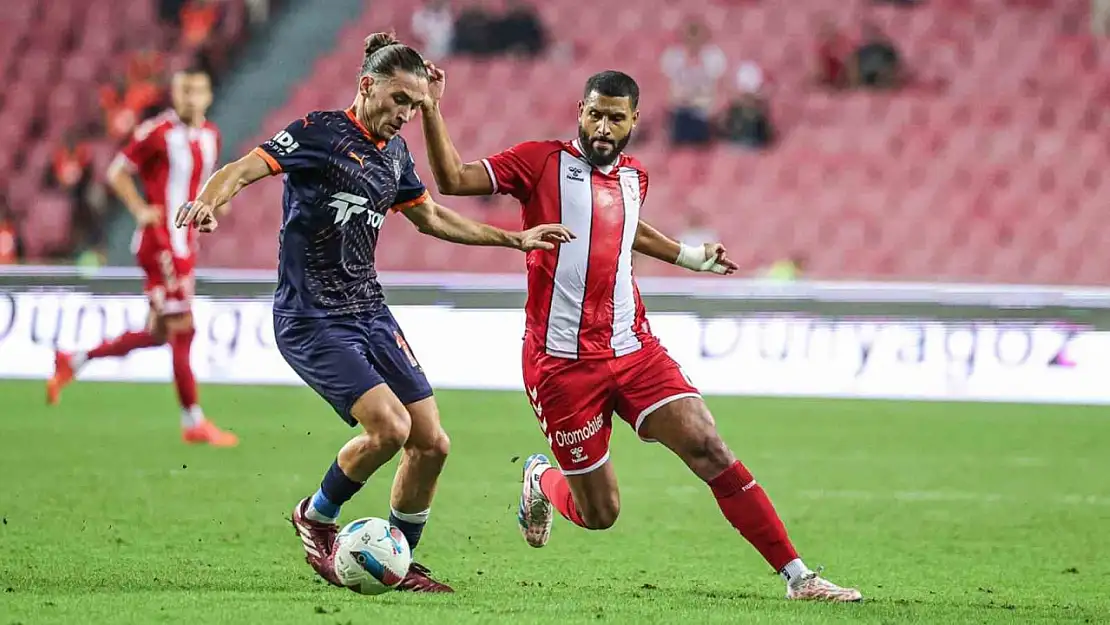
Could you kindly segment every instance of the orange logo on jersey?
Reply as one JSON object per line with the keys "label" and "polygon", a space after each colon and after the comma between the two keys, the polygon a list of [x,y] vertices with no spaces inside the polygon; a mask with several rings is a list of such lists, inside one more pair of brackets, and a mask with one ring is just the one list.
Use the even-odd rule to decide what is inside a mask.
{"label": "orange logo on jersey", "polygon": [[359,163],[360,167],[364,167],[364,159],[352,151],[349,151],[348,154],[351,158],[355,160]]}

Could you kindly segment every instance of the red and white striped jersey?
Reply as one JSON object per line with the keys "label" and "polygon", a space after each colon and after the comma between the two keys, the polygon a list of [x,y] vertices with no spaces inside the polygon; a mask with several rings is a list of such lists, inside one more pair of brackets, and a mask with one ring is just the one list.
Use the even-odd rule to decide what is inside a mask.
{"label": "red and white striped jersey", "polygon": [[196,198],[203,184],[214,171],[220,148],[221,141],[218,129],[213,123],[207,121],[200,127],[189,126],[171,109],[140,124],[129,141],[115,158],[114,166],[122,165],[129,171],[139,176],[147,203],[161,209],[163,216],[161,223],[136,233],[135,248],[169,249],[177,258],[190,258],[195,254],[196,232],[195,228],[181,229],[175,228],[172,223],[174,212],[183,204]]}
{"label": "red and white striped jersey", "polygon": [[622,154],[614,165],[603,168],[593,167],[582,154],[577,141],[525,142],[482,161],[493,183],[495,193],[509,194],[521,201],[523,226],[529,228],[546,223],[561,223],[577,236],[574,241],[560,245],[556,252],[537,250],[527,256],[528,288],[526,311],[526,340],[536,341],[552,356],[575,359],[612,358],[628,354],[657,341],[648,328],[644,308],[632,274],[632,248],[639,221],[640,208],[648,189],[648,175],[638,160]]}

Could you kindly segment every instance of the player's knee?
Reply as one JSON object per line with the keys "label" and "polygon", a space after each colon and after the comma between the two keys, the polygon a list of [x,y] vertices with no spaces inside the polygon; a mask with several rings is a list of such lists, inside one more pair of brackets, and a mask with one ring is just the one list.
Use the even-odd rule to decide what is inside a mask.
{"label": "player's knee", "polygon": [[445,460],[450,451],[450,440],[446,432],[440,427],[433,435],[422,441],[416,442],[410,439],[406,446],[409,451],[429,460]]}
{"label": "player's knee", "polygon": [[384,450],[399,451],[405,444],[409,437],[411,429],[411,422],[407,414],[403,411],[382,410],[366,419],[358,419],[364,425],[368,437],[372,445],[378,449]]}
{"label": "player's knee", "polygon": [[383,447],[399,450],[402,448],[410,435],[411,423],[406,414],[395,414],[381,420],[381,426],[379,430],[371,435],[379,440]]}
{"label": "player's knee", "polygon": [[715,431],[699,433],[691,439],[686,455],[686,461],[698,475],[712,477],[727,469],[735,460],[730,449]]}
{"label": "player's knee", "polygon": [[580,512],[586,529],[595,530],[605,530],[610,528],[615,524],[620,512],[620,503],[618,497],[614,496],[603,500],[593,502],[589,505],[581,507]]}
{"label": "player's knee", "polygon": [[445,460],[450,452],[450,440],[446,432],[440,429],[435,441],[431,448],[430,453],[433,457],[443,460]]}

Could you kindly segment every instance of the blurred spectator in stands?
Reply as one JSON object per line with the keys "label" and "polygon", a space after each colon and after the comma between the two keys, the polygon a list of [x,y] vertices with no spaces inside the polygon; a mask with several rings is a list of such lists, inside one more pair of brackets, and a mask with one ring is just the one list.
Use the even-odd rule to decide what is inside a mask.
{"label": "blurred spectator in stands", "polygon": [[679,145],[708,143],[711,139],[711,117],[716,101],[718,81],[725,71],[727,60],[722,50],[710,42],[707,30],[702,23],[693,20],[685,26],[682,43],[671,46],[664,53],[661,60],[662,70],[670,80],[671,130],[672,142]]}
{"label": "blurred spectator in stands", "polygon": [[180,15],[182,9],[188,0],[159,0],[158,4],[159,12],[159,18],[162,22],[175,27],[180,27]]}
{"label": "blurred spectator in stands", "polygon": [[208,41],[219,18],[219,8],[214,0],[190,0],[181,8],[180,17],[182,42],[189,48],[195,49],[200,47]]}
{"label": "blurred spectator in stands", "polygon": [[110,137],[118,140],[128,136],[138,121],[165,104],[165,93],[160,81],[165,64],[160,53],[154,50],[145,49],[136,51],[128,59],[126,78],[100,88],[100,103],[105,116],[104,124]]}
{"label": "blurred spectator in stands", "polygon": [[64,135],[62,142],[55,151],[52,164],[51,175],[53,184],[61,190],[71,192],[77,188],[88,175],[90,162],[89,148],[86,142],[79,139],[75,131],[71,130]]}
{"label": "blurred spectator in stands", "polygon": [[419,48],[426,58],[439,62],[451,54],[455,30],[454,18],[446,0],[430,0],[413,13],[411,27],[420,44]]}
{"label": "blurred spectator in stands", "polygon": [[900,55],[893,41],[873,22],[865,21],[861,30],[861,42],[855,53],[849,68],[853,76],[852,84],[875,89],[891,89],[899,87],[902,82],[903,67]]}
{"label": "blurred spectator in stands", "polygon": [[1095,36],[1107,36],[1110,32],[1110,0],[1092,0],[1091,8],[1092,24],[1092,31]]}
{"label": "blurred spectator in stands", "polygon": [[744,61],[740,66],[736,75],[736,92],[721,118],[720,133],[724,139],[735,144],[755,149],[767,148],[773,141],[774,133],[765,86],[766,82],[763,70],[754,61]]}
{"label": "blurred spectator in stands", "polygon": [[721,133],[723,138],[733,144],[754,149],[762,149],[768,147],[773,143],[775,133],[767,100],[758,93],[742,92],[729,105],[725,112],[722,124]]}
{"label": "blurred spectator in stands", "polygon": [[539,15],[532,4],[523,0],[508,0],[508,7],[506,12],[499,20],[495,29],[495,37],[501,52],[531,57],[539,56],[547,48],[546,33]]}
{"label": "blurred spectator in stands", "polygon": [[65,136],[62,143],[55,152],[50,173],[51,183],[69,196],[73,208],[72,219],[72,232],[70,239],[76,251],[100,246],[103,239],[103,225],[108,200],[102,186],[93,175],[88,143],[74,131],[70,131]]}
{"label": "blurred spectator in stands", "polygon": [[454,26],[453,52],[457,54],[466,54],[478,56],[484,56],[496,53],[494,42],[494,32],[497,21],[495,17],[480,7],[475,6],[466,8],[459,14]]}
{"label": "blurred spectator in stands", "polygon": [[8,265],[18,263],[23,257],[23,246],[16,222],[5,197],[0,194],[0,265]]}
{"label": "blurred spectator in stands", "polygon": [[799,253],[795,253],[788,257],[776,261],[762,271],[761,277],[772,280],[787,281],[793,281],[802,278],[808,263],[806,255]]}
{"label": "blurred spectator in stands", "polygon": [[830,19],[825,19],[822,23],[817,38],[815,80],[818,84],[834,88],[842,88],[848,86],[849,80],[849,74],[846,62],[851,53],[851,42],[839,30],[836,24]]}

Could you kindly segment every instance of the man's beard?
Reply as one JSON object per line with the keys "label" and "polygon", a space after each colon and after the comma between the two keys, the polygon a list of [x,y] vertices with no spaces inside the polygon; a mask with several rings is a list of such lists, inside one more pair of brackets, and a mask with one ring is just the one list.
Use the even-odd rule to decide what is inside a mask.
{"label": "man's beard", "polygon": [[612,144],[612,148],[608,155],[601,155],[593,146],[590,136],[580,124],[578,139],[583,153],[586,158],[593,166],[602,167],[609,166],[616,162],[619,156],[630,140],[632,135],[631,131],[622,139]]}

